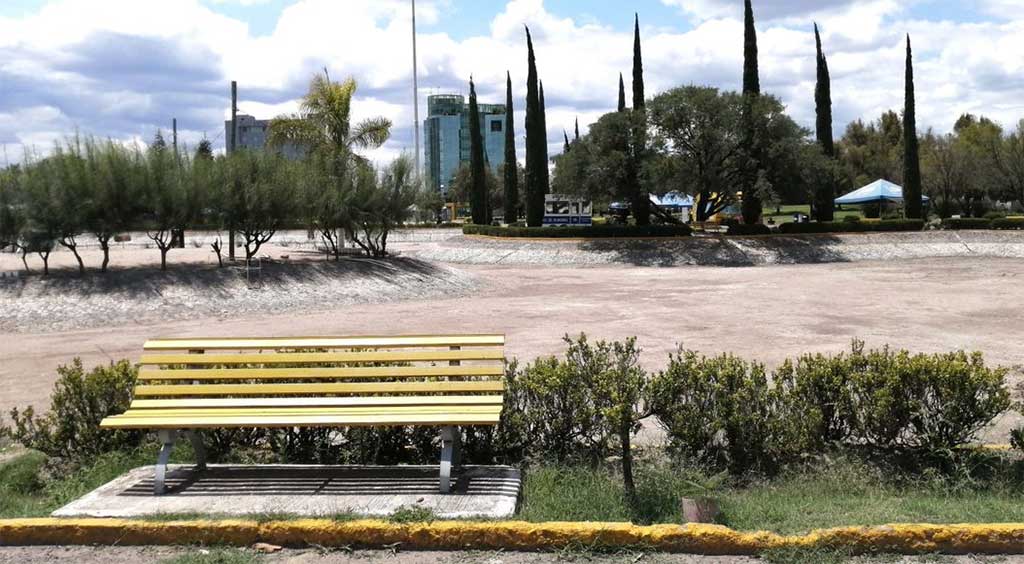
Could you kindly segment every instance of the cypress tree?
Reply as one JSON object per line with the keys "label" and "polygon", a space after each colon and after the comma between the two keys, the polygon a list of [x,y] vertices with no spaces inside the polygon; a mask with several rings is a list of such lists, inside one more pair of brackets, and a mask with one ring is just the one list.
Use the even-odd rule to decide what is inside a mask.
{"label": "cypress tree", "polygon": [[563,149],[563,153],[567,153],[570,151],[571,145],[570,147],[570,142],[566,131],[563,128],[564,145]]}
{"label": "cypress tree", "polygon": [[471,213],[473,223],[480,225],[489,223],[487,202],[488,198],[486,182],[483,142],[481,130],[479,110],[474,82],[471,76],[470,83],[469,106],[470,151],[470,173],[471,177],[470,196]]}
{"label": "cypress tree", "polygon": [[580,140],[580,134],[578,120],[578,116],[575,120],[575,126],[574,141],[577,142]]}
{"label": "cypress tree", "polygon": [[625,96],[624,83],[622,73],[620,73],[619,80],[618,103],[617,108],[619,112],[624,112],[626,109],[626,100]]}
{"label": "cypress tree", "polygon": [[633,109],[643,109],[645,105],[642,56],[638,14],[635,14],[634,43],[633,68]]}
{"label": "cypress tree", "polygon": [[[830,81],[830,75],[826,58],[822,46],[820,32],[816,23],[814,27],[817,56],[817,79],[815,93],[816,115],[816,136],[824,154],[831,160],[835,157]],[[834,220],[834,206],[835,192],[834,185],[831,179],[826,179],[821,186],[817,186],[817,200],[815,208],[817,220],[822,222]]]}
{"label": "cypress tree", "polygon": [[505,128],[504,169],[504,214],[506,223],[510,224],[518,221],[518,202],[519,198],[518,185],[517,160],[514,129],[514,115],[511,78],[507,71],[506,113]]}
{"label": "cypress tree", "polygon": [[538,140],[539,155],[538,160],[539,176],[541,179],[542,192],[539,198],[541,208],[544,204],[544,195],[550,192],[549,177],[549,157],[547,140],[546,115],[546,109],[544,93],[543,82],[539,81],[539,108],[540,136]]}
{"label": "cypress tree", "polygon": [[911,40],[908,33],[907,38],[905,92],[904,129],[904,176],[903,183],[905,214],[908,219],[919,219],[923,218],[922,193],[919,148],[919,143],[916,131],[916,114],[914,77],[913,73]]}
{"label": "cypress tree", "polygon": [[528,50],[528,66],[526,112],[526,171],[525,176],[526,188],[526,216],[528,226],[539,226],[543,225],[545,186],[541,168],[546,172],[546,140],[542,137],[545,135],[541,118],[541,107],[538,89],[538,77],[532,39],[528,27],[526,27]]}
{"label": "cypress tree", "polygon": [[762,203],[755,191],[760,168],[754,111],[760,93],[757,39],[751,0],[745,0],[744,35],[743,109],[743,147],[747,157],[746,173],[743,185],[742,213],[744,224],[759,224],[762,214]]}

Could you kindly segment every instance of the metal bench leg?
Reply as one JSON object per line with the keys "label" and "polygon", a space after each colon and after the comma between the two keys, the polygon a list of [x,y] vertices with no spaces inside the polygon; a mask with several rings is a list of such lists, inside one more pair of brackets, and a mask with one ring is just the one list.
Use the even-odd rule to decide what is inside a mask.
{"label": "metal bench leg", "polygon": [[196,464],[195,469],[201,471],[206,469],[206,453],[201,433],[198,431],[191,430],[186,432],[186,435],[192,445],[196,460]]}
{"label": "metal bench leg", "polygon": [[452,470],[453,454],[455,454],[455,438],[454,427],[441,427],[441,466],[440,487],[441,493],[449,493],[452,489]]}
{"label": "metal bench leg", "polygon": [[154,485],[154,495],[161,495],[165,493],[165,481],[167,466],[171,452],[178,436],[178,432],[171,430],[158,430],[158,437],[162,445],[155,468]]}
{"label": "metal bench leg", "polygon": [[451,477],[453,465],[458,464],[459,439],[460,439],[457,427],[447,426],[441,429],[442,450],[441,454],[440,471],[440,493],[450,493],[451,487]]}

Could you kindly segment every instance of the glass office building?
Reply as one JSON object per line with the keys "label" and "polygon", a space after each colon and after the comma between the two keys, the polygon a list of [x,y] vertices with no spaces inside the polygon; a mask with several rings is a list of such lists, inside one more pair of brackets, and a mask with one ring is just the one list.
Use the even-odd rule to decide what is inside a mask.
{"label": "glass office building", "polygon": [[[462,95],[436,95],[428,97],[428,116],[424,121],[425,159],[427,182],[436,190],[445,195],[459,167],[470,162],[469,106]],[[499,175],[504,159],[506,106],[502,104],[479,104],[480,124],[484,144],[485,162]]]}

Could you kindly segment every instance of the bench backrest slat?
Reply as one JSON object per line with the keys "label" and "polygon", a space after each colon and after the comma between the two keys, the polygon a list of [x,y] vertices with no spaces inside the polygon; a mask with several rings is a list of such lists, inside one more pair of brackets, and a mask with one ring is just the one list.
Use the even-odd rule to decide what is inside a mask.
{"label": "bench backrest slat", "polygon": [[316,337],[290,338],[235,338],[231,339],[213,338],[158,339],[147,341],[144,348],[148,351],[179,350],[242,350],[255,349],[264,350],[314,348],[333,349],[358,348],[444,347],[504,346],[504,335],[409,335],[403,336]]}

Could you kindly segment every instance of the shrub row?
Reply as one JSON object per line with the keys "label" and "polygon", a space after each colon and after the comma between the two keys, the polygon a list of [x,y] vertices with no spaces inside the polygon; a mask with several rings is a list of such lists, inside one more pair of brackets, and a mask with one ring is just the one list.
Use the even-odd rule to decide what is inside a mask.
{"label": "shrub row", "polygon": [[[595,464],[614,454],[631,465],[630,442],[644,418],[654,417],[667,434],[669,452],[688,461],[738,475],[775,472],[788,463],[841,446],[884,452],[946,452],[973,441],[979,431],[1011,407],[1005,369],[986,367],[980,353],[917,354],[887,348],[865,351],[863,343],[855,341],[849,353],[834,355],[805,355],[784,362],[771,375],[762,364],[730,355],[709,357],[684,349],[670,356],[665,369],[649,375],[640,368],[636,341],[590,343],[584,335],[567,341],[565,357],[544,357],[522,366],[513,361],[507,366],[504,410],[498,427],[464,429],[464,455],[466,462],[518,464],[528,460]],[[49,412],[43,416],[14,411],[14,426],[4,431],[18,441],[49,454],[83,461],[107,451],[133,449],[146,438],[144,433],[99,430],[100,419],[126,409],[137,371],[126,361],[84,372],[79,361],[61,369]],[[419,427],[263,430],[259,429],[214,430],[204,434],[212,459],[225,461],[252,460],[264,462],[392,464],[436,462],[438,438],[434,429]]]}
{"label": "shrub row", "polygon": [[785,234],[808,234],[862,232],[890,232],[923,231],[925,223],[920,220],[901,220],[823,222],[807,223],[784,223],[779,226],[779,232]]}
{"label": "shrub row", "polygon": [[680,225],[623,226],[617,225],[526,227],[505,227],[467,224],[463,226],[463,234],[468,235],[482,235],[496,237],[523,238],[618,238],[641,237],[684,237],[692,235],[692,231],[688,226]]}
{"label": "shrub row", "polygon": [[1000,218],[951,218],[943,219],[941,224],[943,229],[956,230],[963,230],[967,229],[978,230],[1024,230],[1024,217],[1002,217]]}

